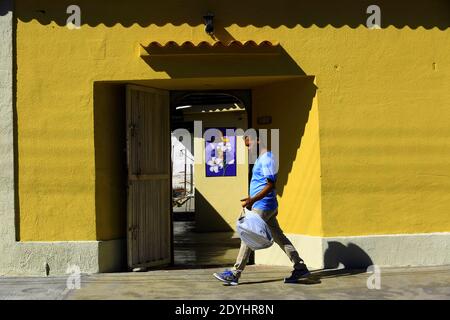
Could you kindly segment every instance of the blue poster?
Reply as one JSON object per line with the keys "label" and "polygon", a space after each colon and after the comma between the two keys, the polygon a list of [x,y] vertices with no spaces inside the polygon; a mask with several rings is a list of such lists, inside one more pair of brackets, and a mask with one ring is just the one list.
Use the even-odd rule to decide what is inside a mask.
{"label": "blue poster", "polygon": [[226,130],[229,129],[235,130],[231,128],[216,128],[220,134],[218,137],[214,136],[210,138],[206,137],[205,144],[206,175],[208,177],[231,176],[236,176],[236,136],[226,136]]}

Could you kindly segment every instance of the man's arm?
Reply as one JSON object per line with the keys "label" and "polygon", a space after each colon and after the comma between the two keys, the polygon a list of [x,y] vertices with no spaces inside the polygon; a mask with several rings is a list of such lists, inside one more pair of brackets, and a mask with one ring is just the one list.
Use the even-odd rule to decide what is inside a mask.
{"label": "man's arm", "polygon": [[245,199],[241,200],[241,206],[250,210],[254,203],[264,198],[267,194],[273,190],[275,186],[274,182],[268,179],[267,178],[267,183],[265,187],[258,193],[253,197],[249,197]]}

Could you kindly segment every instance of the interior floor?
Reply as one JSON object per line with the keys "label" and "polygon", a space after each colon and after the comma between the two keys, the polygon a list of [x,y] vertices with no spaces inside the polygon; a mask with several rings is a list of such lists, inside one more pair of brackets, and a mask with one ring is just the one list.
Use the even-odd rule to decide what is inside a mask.
{"label": "interior floor", "polygon": [[236,259],[240,245],[240,239],[236,233],[228,232],[215,232],[203,233],[195,232],[195,220],[191,219],[184,219],[185,221],[173,221],[174,243],[174,262],[175,266],[194,266],[198,267],[205,266],[232,266]]}

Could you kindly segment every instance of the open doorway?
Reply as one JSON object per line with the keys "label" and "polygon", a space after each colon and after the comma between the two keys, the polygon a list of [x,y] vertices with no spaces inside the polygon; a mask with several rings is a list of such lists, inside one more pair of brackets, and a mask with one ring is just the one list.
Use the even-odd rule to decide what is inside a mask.
{"label": "open doorway", "polygon": [[[240,240],[235,231],[235,223],[239,213],[239,199],[247,194],[248,186],[248,163],[246,159],[240,158],[243,154],[243,142],[236,136],[226,136],[226,129],[247,129],[251,118],[251,90],[215,90],[213,91],[171,91],[171,99],[172,205],[173,237],[173,262],[175,266],[191,267],[229,265],[234,263],[240,244]],[[216,129],[224,134],[219,137],[208,137],[207,129]]]}
{"label": "open doorway", "polygon": [[[205,91],[171,91],[136,85],[127,85],[127,152],[128,186],[127,190],[128,266],[130,270],[141,271],[150,268],[172,265],[185,267],[229,265],[235,261],[240,245],[240,240],[236,232],[236,222],[241,210],[239,200],[248,195],[249,171],[246,149],[241,135],[248,128],[251,117],[251,90]],[[217,130],[220,134],[208,136],[207,131]],[[242,129],[240,135],[235,133],[236,129]],[[180,129],[184,135],[176,134]]]}
{"label": "open doorway", "polygon": [[[203,124],[203,129],[210,127],[223,128],[231,127],[244,129],[248,127],[267,128],[280,128],[285,137],[290,137],[290,143],[281,144],[280,155],[283,160],[278,179],[278,193],[283,205],[288,207],[298,203],[299,192],[307,192],[302,185],[300,189],[296,181],[310,181],[303,179],[292,179],[290,173],[299,156],[299,150],[304,132],[311,134],[309,145],[302,142],[304,150],[317,150],[316,145],[310,141],[317,141],[316,121],[311,122],[311,131],[307,126],[316,91],[313,77],[301,77],[290,79],[276,79],[264,77],[257,79],[238,79],[209,86],[215,90],[203,90],[209,80],[181,82],[175,80],[138,82],[127,86],[127,112],[131,112],[128,106],[133,106],[132,117],[127,114],[127,172],[128,176],[127,221],[128,266],[130,270],[137,266],[163,267],[171,264],[189,266],[233,264],[240,240],[233,237],[236,219],[240,212],[239,199],[248,194],[248,175],[251,169],[247,164],[235,169],[238,174],[244,172],[246,176],[236,182],[232,176],[208,177],[206,163],[194,164],[192,170],[187,165],[185,188],[183,168],[181,183],[173,184],[171,157],[172,147],[171,133],[176,128],[187,128],[193,133],[193,121],[209,115],[214,123]],[[121,198],[101,186],[108,185],[120,168],[106,166],[108,157],[98,157],[98,169],[104,170],[98,176],[98,208],[103,209],[115,208]],[[231,113],[219,108],[210,110],[204,106],[217,105],[217,101],[202,103],[198,110],[194,99],[219,98],[227,95],[236,98],[244,104]],[[109,90],[104,90],[102,83],[97,89],[96,107],[98,123],[102,124],[114,114],[109,112],[112,100],[107,98]],[[105,150],[105,138],[111,131],[109,127],[97,125],[96,139],[99,155]],[[192,149],[188,149],[193,159],[204,154],[206,141],[194,138]],[[173,213],[173,195],[191,199],[190,209],[183,208],[183,200],[176,205],[178,213]],[[190,227],[180,229],[191,231],[181,236],[177,228],[179,216],[190,222]],[[97,210],[103,227],[110,225],[112,214],[99,215],[112,210]],[[285,210],[286,222],[297,214],[297,210]],[[228,247],[216,249],[230,240],[235,241]],[[220,122],[231,116],[235,117],[232,123]],[[121,147],[111,142],[110,147],[118,151]],[[123,211],[115,210],[115,214],[120,218]],[[183,263],[179,259],[184,253],[187,257]],[[223,191],[232,186],[233,194]],[[212,239],[211,234],[225,236]],[[230,86],[244,89],[230,90]],[[267,124],[260,119],[271,119]],[[311,207],[316,208],[316,202],[311,202]],[[157,188],[154,183],[165,184]],[[302,161],[309,158],[301,156]],[[174,187],[178,193],[171,192]],[[192,212],[183,216],[185,211]],[[130,161],[132,152],[134,161]],[[106,208],[101,207],[106,204],[110,205]],[[270,256],[267,261],[274,260]],[[188,98],[192,101],[181,100]]]}

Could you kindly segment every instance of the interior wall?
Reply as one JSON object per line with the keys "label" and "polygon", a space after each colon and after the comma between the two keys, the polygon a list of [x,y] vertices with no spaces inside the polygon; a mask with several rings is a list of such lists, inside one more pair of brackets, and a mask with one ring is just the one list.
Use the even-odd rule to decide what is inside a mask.
{"label": "interior wall", "polygon": [[[236,137],[236,153],[237,169],[236,176],[216,177],[206,177],[206,167],[204,162],[205,144],[205,139],[198,137],[194,137],[194,146],[195,166],[194,170],[196,226],[197,231],[202,232],[223,232],[236,230],[236,222],[242,209],[240,206],[240,200],[248,195],[248,165],[246,149],[244,142],[240,137]],[[248,120],[245,112],[213,112],[211,113],[199,113],[186,116],[186,121],[202,121],[203,131],[207,128],[240,128],[246,131]]]}

